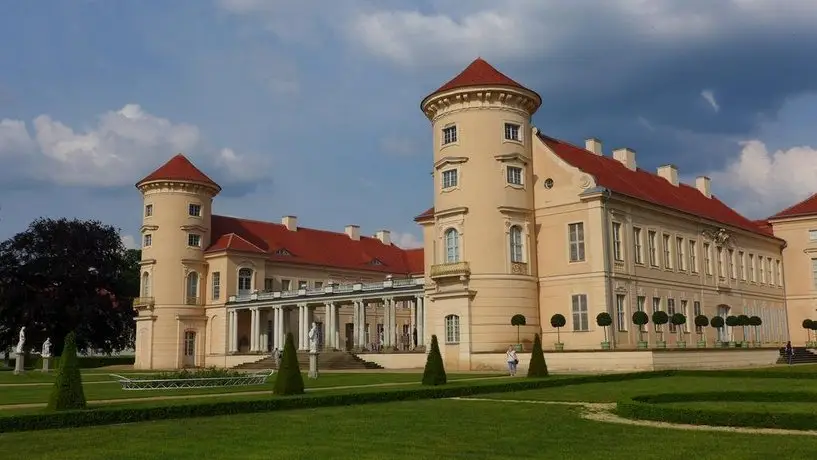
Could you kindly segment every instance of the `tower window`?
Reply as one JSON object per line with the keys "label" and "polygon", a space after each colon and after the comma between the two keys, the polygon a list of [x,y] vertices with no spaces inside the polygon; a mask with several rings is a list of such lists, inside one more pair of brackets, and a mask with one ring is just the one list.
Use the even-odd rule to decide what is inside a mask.
{"label": "tower window", "polygon": [[445,145],[457,142],[458,139],[457,126],[450,126],[443,129],[442,132],[443,141],[442,144]]}
{"label": "tower window", "polygon": [[153,214],[153,204],[146,204],[144,208],[144,217],[151,217]]}
{"label": "tower window", "polygon": [[504,127],[505,137],[506,140],[521,141],[520,132],[520,125],[511,123],[505,123]]}
{"label": "tower window", "polygon": [[442,172],[442,188],[445,189],[455,187],[458,185],[458,171],[455,169],[451,169]]}
{"label": "tower window", "polygon": [[507,168],[507,182],[508,184],[521,186],[523,183],[523,171],[521,167],[509,166]]}
{"label": "tower window", "polygon": [[459,238],[459,233],[455,228],[450,228],[444,232],[445,248],[445,263],[456,263],[460,261]]}
{"label": "tower window", "polygon": [[197,204],[189,204],[189,216],[196,217],[201,217],[201,205]]}
{"label": "tower window", "polygon": [[145,234],[143,237],[143,247],[148,247],[152,245],[152,234]]}
{"label": "tower window", "polygon": [[511,227],[510,226],[509,235],[511,262],[518,263],[524,263],[523,248],[523,235],[521,227],[517,225],[515,225]]}
{"label": "tower window", "polygon": [[188,234],[188,246],[191,247],[201,247],[201,236],[197,234]]}

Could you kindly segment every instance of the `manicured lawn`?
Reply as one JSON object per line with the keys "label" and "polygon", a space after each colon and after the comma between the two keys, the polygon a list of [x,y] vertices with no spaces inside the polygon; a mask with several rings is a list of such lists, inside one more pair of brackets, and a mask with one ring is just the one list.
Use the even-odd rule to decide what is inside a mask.
{"label": "manicured lawn", "polygon": [[[4,371],[0,372],[0,384],[46,383],[52,383],[56,378],[56,369],[48,373],[43,373],[39,371],[30,370],[20,375],[14,375],[12,371]],[[152,372],[126,371],[102,371],[98,369],[91,370],[82,370],[83,381],[104,381],[113,379],[108,375],[112,373],[125,376],[150,374]]]}
{"label": "manicured lawn", "polygon": [[760,458],[813,459],[817,446],[817,437],[753,435],[646,428],[587,421],[580,418],[576,409],[532,404],[508,404],[479,401],[430,400],[407,402],[180,420],[41,432],[2,434],[4,458],[69,460],[170,458],[175,459],[229,458],[254,459],[408,459],[582,459],[654,459],[671,460],[706,459],[753,460]]}

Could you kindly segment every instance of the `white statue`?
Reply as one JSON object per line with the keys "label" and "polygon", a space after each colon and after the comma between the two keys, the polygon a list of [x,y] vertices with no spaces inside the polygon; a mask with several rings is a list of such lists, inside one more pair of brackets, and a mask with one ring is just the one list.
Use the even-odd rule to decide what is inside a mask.
{"label": "white statue", "polygon": [[41,354],[43,358],[50,358],[51,356],[51,348],[52,344],[50,340],[50,338],[47,338],[42,347],[42,352]]}
{"label": "white statue", "polygon": [[313,321],[311,327],[308,333],[309,347],[310,352],[317,352],[317,332],[316,323]]}
{"label": "white statue", "polygon": [[24,351],[25,339],[25,326],[21,328],[19,335],[19,339],[16,348],[16,353],[21,355]]}

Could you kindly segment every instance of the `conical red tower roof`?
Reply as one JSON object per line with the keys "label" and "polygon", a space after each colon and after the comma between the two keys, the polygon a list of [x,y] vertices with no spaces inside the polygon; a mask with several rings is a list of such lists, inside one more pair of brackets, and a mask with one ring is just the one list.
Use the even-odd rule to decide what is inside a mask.
{"label": "conical red tower roof", "polygon": [[525,87],[504,74],[498,70],[482,58],[477,58],[455,77],[443,85],[424,99],[421,106],[433,96],[439,93],[461,88],[480,86],[501,86],[520,89],[535,94],[537,99],[540,99],[537,93]]}
{"label": "conical red tower roof", "polygon": [[137,183],[137,187],[143,183],[160,180],[185,181],[202,183],[213,187],[221,191],[221,187],[189,161],[183,154],[179,153],[163,165]]}

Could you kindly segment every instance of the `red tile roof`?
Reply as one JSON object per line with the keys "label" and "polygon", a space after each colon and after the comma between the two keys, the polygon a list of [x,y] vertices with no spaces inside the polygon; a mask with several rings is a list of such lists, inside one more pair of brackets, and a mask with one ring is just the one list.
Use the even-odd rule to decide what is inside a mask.
{"label": "red tile roof", "polygon": [[138,186],[143,183],[158,180],[168,180],[198,182],[213,186],[221,191],[221,187],[190,162],[183,154],[179,153],[163,165],[147,176],[136,184]]}
{"label": "red tile roof", "polygon": [[230,250],[265,254],[267,259],[271,261],[320,266],[341,269],[378,272],[386,274],[400,275],[421,274],[424,270],[422,249],[405,250],[392,244],[386,246],[377,238],[361,236],[359,241],[352,240],[347,234],[300,227],[295,231],[290,231],[282,224],[223,216],[213,215],[211,223],[213,244],[207,249],[208,253]]}
{"label": "red tile roof", "polygon": [[802,217],[814,215],[817,215],[817,194],[814,194],[806,199],[791,206],[783,210],[768,218],[767,220],[782,219],[796,217]]}
{"label": "red tile roof", "polygon": [[584,149],[539,133],[538,137],[564,161],[594,177],[598,186],[605,187],[613,192],[711,220],[723,224],[765,236],[773,236],[771,230],[754,222],[739,214],[714,196],[707,198],[694,187],[684,184],[675,187],[662,177],[639,168],[635,171],[629,169],[613,158],[595,154]]}
{"label": "red tile roof", "polygon": [[436,210],[432,207],[415,217],[414,220],[417,222],[425,220],[430,218],[434,216],[435,211]]}
{"label": "red tile roof", "polygon": [[435,94],[455,89],[476,86],[501,86],[517,88],[532,92],[534,92],[505,75],[481,58],[477,58],[459,74],[425,98],[424,102],[430,97]]}

